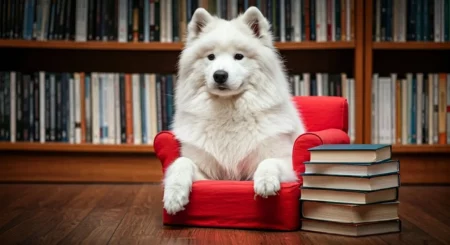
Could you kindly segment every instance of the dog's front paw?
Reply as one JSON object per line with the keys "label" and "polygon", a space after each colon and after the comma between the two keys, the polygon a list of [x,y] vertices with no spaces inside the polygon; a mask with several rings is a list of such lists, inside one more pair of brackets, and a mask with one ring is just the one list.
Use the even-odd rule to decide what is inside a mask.
{"label": "dog's front paw", "polygon": [[172,215],[175,214],[180,211],[184,210],[184,207],[189,201],[190,186],[185,186],[178,184],[173,184],[171,185],[166,185],[164,191],[164,199],[163,197],[164,208],[167,212],[167,213]]}
{"label": "dog's front paw", "polygon": [[272,195],[276,195],[278,193],[276,192],[280,190],[280,182],[277,176],[268,174],[266,174],[262,176],[255,176],[254,181],[254,190],[256,194],[262,197],[267,198],[267,197]]}

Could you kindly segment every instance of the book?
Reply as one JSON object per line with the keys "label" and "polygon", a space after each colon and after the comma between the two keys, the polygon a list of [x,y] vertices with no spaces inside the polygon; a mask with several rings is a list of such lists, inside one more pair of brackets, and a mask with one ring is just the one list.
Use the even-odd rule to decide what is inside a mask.
{"label": "book", "polygon": [[399,174],[396,172],[387,174],[372,176],[347,176],[343,175],[339,176],[316,174],[303,174],[303,187],[323,188],[332,189],[352,190],[371,191],[386,189],[400,186],[400,181]]}
{"label": "book", "polygon": [[308,231],[320,232],[324,233],[351,236],[363,236],[388,233],[399,232],[401,231],[401,219],[395,220],[378,222],[362,223],[357,223],[349,224],[316,220],[302,219],[302,229]]}
{"label": "book", "polygon": [[302,204],[302,217],[310,219],[343,223],[360,223],[375,222],[399,219],[398,213],[399,203],[398,201],[362,205],[348,204],[338,204],[325,202],[309,201],[304,201]]}
{"label": "book", "polygon": [[304,162],[305,166],[305,174],[310,174],[312,173],[328,175],[335,175],[358,176],[372,176],[396,172],[400,171],[399,160],[389,160],[377,162],[314,162],[308,161]]}
{"label": "book", "polygon": [[398,198],[398,188],[392,188],[380,190],[372,191],[345,190],[336,190],[321,188],[316,188],[306,187],[302,186],[301,196],[301,200],[318,201],[322,201],[335,203],[350,204],[368,204],[385,202],[390,201],[396,201]]}
{"label": "book", "polygon": [[323,145],[317,146],[309,149],[311,156],[309,161],[316,162],[361,162],[365,163],[372,162],[378,162],[387,160],[391,158],[391,152],[392,146],[385,144],[325,144]]}

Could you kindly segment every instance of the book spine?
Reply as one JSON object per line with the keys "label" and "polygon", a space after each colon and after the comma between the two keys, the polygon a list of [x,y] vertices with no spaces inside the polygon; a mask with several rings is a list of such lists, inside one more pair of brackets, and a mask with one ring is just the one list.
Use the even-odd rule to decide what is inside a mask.
{"label": "book spine", "polygon": [[447,137],[446,126],[447,101],[447,93],[446,89],[447,89],[446,81],[447,75],[443,73],[439,73],[439,95],[438,93],[439,100],[438,104],[439,116],[438,114],[439,120],[439,124],[438,129],[439,133],[438,140],[438,144],[446,144]]}

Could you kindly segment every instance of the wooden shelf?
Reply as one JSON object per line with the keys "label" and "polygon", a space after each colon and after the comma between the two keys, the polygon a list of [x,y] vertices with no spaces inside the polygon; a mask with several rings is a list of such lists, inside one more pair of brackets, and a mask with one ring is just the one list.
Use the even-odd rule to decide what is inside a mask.
{"label": "wooden shelf", "polygon": [[[140,42],[132,43],[107,42],[95,41],[84,42],[64,41],[39,41],[17,40],[0,40],[0,48],[21,48],[44,49],[60,49],[83,50],[105,50],[128,51],[181,51],[183,47],[183,43],[166,43],[156,42],[144,43]],[[355,42],[283,42],[285,43],[278,42],[274,44],[280,50],[315,50],[338,49],[351,49],[355,48]]]}
{"label": "wooden shelf", "polygon": [[0,142],[0,151],[32,151],[55,152],[73,152],[96,153],[154,153],[154,149],[153,146],[149,145],[117,144],[119,145],[97,144],[81,144],[59,143],[43,143],[21,142],[14,143],[6,142]]}
{"label": "wooden shelf", "polygon": [[450,50],[450,42],[373,42],[373,49],[376,50]]}
{"label": "wooden shelf", "polygon": [[450,153],[450,144],[444,145],[438,145],[440,144],[432,145],[427,145],[423,144],[425,145],[393,145],[392,148],[393,153]]}

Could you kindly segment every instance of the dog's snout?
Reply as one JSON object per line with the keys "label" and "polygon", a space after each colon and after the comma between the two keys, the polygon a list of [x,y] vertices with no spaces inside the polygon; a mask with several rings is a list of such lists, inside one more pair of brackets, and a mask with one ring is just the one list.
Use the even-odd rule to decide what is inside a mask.
{"label": "dog's snout", "polygon": [[213,77],[215,82],[221,84],[225,83],[226,82],[228,77],[228,73],[226,71],[222,70],[216,70],[218,71],[214,72]]}

